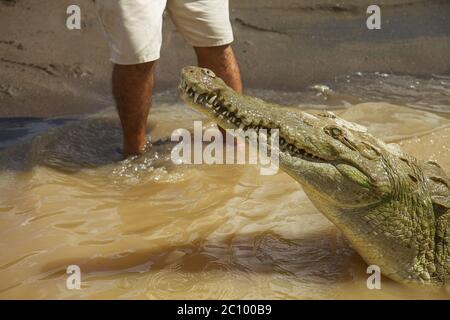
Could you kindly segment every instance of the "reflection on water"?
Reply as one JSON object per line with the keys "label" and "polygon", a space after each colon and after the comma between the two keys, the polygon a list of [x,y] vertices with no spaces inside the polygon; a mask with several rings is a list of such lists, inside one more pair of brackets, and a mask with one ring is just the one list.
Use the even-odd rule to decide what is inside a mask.
{"label": "reflection on water", "polygon": [[[202,118],[167,94],[157,98],[151,114],[150,128],[152,143],[143,157],[120,161],[120,125],[112,109],[88,118],[41,130],[38,136],[6,146],[0,152],[0,236],[0,298],[7,298],[335,298],[449,298],[443,291],[407,289],[387,279],[383,279],[382,290],[367,290],[366,285],[366,265],[332,224],[327,221],[312,205],[298,184],[282,172],[274,176],[259,176],[259,168],[250,165],[212,166],[203,165],[175,166],[170,160],[171,142],[164,139],[177,127],[192,128],[193,120]],[[311,92],[301,93],[303,103],[300,108],[318,108],[317,104],[334,106],[329,101],[346,95],[345,104],[339,103],[341,117],[367,125],[369,130],[387,141],[394,141],[420,159],[435,159],[450,172],[450,121],[433,113],[400,106],[413,104],[442,114],[449,111],[449,87],[427,87],[412,99],[412,95],[392,95],[392,86],[414,81],[407,77],[401,77],[387,86],[384,100],[382,86],[369,95],[370,86],[349,85],[345,80],[330,86],[329,99]],[[82,291],[66,290],[66,267],[73,264],[79,265],[82,272]],[[283,99],[289,103],[300,95],[258,91],[259,95],[274,100]]]}

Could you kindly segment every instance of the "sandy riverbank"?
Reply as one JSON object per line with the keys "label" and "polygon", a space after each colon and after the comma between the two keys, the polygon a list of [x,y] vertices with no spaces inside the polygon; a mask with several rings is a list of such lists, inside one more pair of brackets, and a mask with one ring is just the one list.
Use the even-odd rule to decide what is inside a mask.
{"label": "sandy riverbank", "polygon": [[[242,68],[245,85],[249,87],[291,90],[301,90],[309,85],[332,79],[336,76],[361,71],[378,71],[419,75],[450,74],[450,27],[448,23],[450,4],[443,1],[417,1],[400,0],[379,2],[382,9],[382,30],[370,31],[365,28],[366,8],[370,1],[332,1],[285,0],[271,1],[266,0],[248,1],[231,1],[231,14],[236,38],[235,47]],[[35,116],[40,117],[88,113],[110,105],[109,84],[110,64],[108,60],[108,51],[96,18],[92,0],[78,0],[82,13],[82,30],[70,31],[65,27],[66,9],[74,1],[63,0],[59,1],[3,0],[0,5],[0,116]],[[169,19],[165,19],[163,53],[158,68],[157,91],[176,86],[179,70],[182,66],[195,63],[193,52],[176,31]]]}

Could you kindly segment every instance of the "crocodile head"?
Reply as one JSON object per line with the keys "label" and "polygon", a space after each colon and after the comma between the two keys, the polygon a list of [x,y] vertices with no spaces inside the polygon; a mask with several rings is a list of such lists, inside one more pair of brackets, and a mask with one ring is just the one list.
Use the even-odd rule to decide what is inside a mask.
{"label": "crocodile head", "polygon": [[[364,127],[344,120],[328,112],[315,115],[269,103],[257,98],[238,94],[230,88],[210,70],[196,67],[185,67],[182,71],[182,80],[179,88],[183,99],[191,106],[207,116],[224,129],[256,129],[279,130],[279,151],[280,167],[301,184],[311,200],[320,211],[339,228],[366,262],[379,266],[383,274],[395,280],[405,283],[428,283],[445,281],[448,270],[446,265],[442,268],[436,267],[435,240],[436,221],[439,217],[435,215],[429,181],[417,161],[369,134]],[[448,259],[448,255],[443,258],[444,265]]]}

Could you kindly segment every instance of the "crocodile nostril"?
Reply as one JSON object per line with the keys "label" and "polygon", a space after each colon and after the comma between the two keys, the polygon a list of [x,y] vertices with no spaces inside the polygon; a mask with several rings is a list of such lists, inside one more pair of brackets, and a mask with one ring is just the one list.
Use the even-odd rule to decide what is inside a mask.
{"label": "crocodile nostril", "polygon": [[209,77],[215,78],[216,76],[213,71],[212,71],[208,69],[204,68],[203,70],[202,68],[202,72],[206,75],[211,76]]}

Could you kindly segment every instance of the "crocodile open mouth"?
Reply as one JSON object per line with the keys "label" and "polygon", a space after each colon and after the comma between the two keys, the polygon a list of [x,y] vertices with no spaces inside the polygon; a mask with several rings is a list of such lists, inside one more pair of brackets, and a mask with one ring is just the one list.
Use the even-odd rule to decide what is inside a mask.
{"label": "crocodile open mouth", "polygon": [[288,137],[283,136],[279,127],[274,126],[270,127],[261,124],[260,119],[252,119],[246,118],[241,115],[238,116],[238,108],[234,105],[225,103],[225,99],[218,93],[199,93],[194,87],[190,86],[183,80],[182,80],[179,86],[181,93],[186,100],[206,110],[216,118],[233,126],[237,129],[247,130],[254,129],[258,134],[261,129],[267,130],[267,141],[270,141],[271,130],[278,129],[279,131],[279,150],[290,155],[290,156],[313,162],[330,162],[306,150],[297,144]]}

